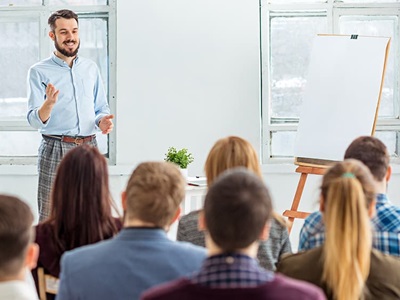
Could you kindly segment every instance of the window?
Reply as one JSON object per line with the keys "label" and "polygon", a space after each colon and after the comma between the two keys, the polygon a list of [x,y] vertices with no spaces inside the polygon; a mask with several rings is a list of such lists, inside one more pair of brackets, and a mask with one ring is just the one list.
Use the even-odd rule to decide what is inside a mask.
{"label": "window", "polygon": [[[5,142],[0,143],[0,163],[35,163],[39,145],[41,140],[41,135],[29,125],[26,119],[27,109],[27,73],[30,66],[39,61],[49,56],[54,49],[53,43],[48,36],[49,29],[47,23],[48,18],[53,11],[66,7],[77,13],[79,17],[79,21],[81,44],[79,54],[93,60],[98,65],[108,97],[111,110],[115,112],[115,105],[113,101],[115,92],[115,83],[108,78],[115,78],[115,60],[116,52],[115,41],[116,37],[115,28],[115,1],[99,0],[25,0],[21,1],[11,0],[0,0],[0,50],[2,54],[0,58],[0,100],[0,139]],[[115,163],[115,133],[106,136],[99,133],[98,138],[100,151],[109,157],[111,163]]]}
{"label": "window", "polygon": [[386,143],[393,158],[397,158],[400,151],[400,108],[399,65],[400,51],[399,31],[400,3],[394,0],[390,1],[328,0],[260,0],[261,7],[262,105],[263,134],[262,138],[263,150],[263,163],[279,162],[292,160],[297,127],[304,89],[306,84],[306,74],[310,58],[311,49],[314,36],[319,33],[338,34],[355,34],[373,36],[387,36],[392,37],[390,51],[387,63],[384,83],[376,131],[376,136]]}

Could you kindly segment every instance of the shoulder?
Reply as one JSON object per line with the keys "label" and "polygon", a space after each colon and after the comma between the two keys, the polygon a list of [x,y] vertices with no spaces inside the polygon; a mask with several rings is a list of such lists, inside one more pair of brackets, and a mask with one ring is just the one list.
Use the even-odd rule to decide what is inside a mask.
{"label": "shoulder", "polygon": [[275,241],[276,240],[288,239],[289,237],[288,229],[285,223],[283,223],[279,220],[277,220],[274,216],[271,220],[270,225],[269,238],[270,238]]}
{"label": "shoulder", "polygon": [[400,232],[400,207],[395,206],[389,202],[385,202],[384,204],[378,206],[377,209],[376,214],[372,221],[376,227],[376,231],[383,231]]}
{"label": "shoulder", "polygon": [[322,213],[319,211],[310,214],[305,220],[303,225],[301,229],[301,235],[308,234],[312,235],[317,233],[324,232],[324,225]]}
{"label": "shoulder", "polygon": [[273,282],[274,288],[279,292],[286,295],[287,299],[326,299],[324,293],[321,289],[314,285],[310,283],[303,281],[297,280],[278,274],[276,274]]}
{"label": "shoulder", "polygon": [[322,256],[322,247],[318,247],[307,251],[300,252],[293,254],[286,254],[282,255],[280,260],[277,266],[277,272],[282,272],[280,273],[291,275],[302,274],[307,266],[315,265],[315,263],[319,261]]}
{"label": "shoulder", "polygon": [[33,68],[34,68],[46,66],[52,63],[52,58],[50,57],[52,56],[48,57],[42,60],[37,62],[30,67]]}
{"label": "shoulder", "polygon": [[177,238],[178,241],[187,241],[196,245],[200,246],[205,247],[204,233],[198,230],[198,225],[199,211],[194,211],[186,215],[181,218],[178,225]]}
{"label": "shoulder", "polygon": [[400,281],[400,272],[397,271],[400,269],[400,258],[391,255],[385,254],[375,249],[372,249],[371,254],[371,273],[373,273],[373,268],[379,270],[383,270],[386,272],[395,271],[396,275],[397,273]]}
{"label": "shoulder", "polygon": [[370,273],[367,279],[366,284],[370,293],[377,299],[400,299],[400,289],[399,285],[400,279],[400,258],[385,254],[382,253],[377,250],[373,249],[371,253],[371,262]]}
{"label": "shoulder", "polygon": [[177,299],[178,294],[180,294],[187,287],[191,285],[192,285],[188,279],[182,278],[170,282],[159,285],[148,290],[143,293],[141,297],[142,300],[157,299]]}
{"label": "shoulder", "polygon": [[[113,249],[117,250],[117,246],[113,246],[113,239],[109,239],[98,242],[94,244],[87,245],[73,249],[64,253],[61,259],[61,264],[69,264],[73,265],[79,262],[86,262],[91,265],[97,259],[101,260],[105,256],[111,255]],[[90,260],[87,259],[90,258]]]}
{"label": "shoulder", "polygon": [[200,211],[193,211],[181,217],[179,221],[180,224],[186,224],[194,222],[197,222],[198,220],[199,215]]}
{"label": "shoulder", "polygon": [[310,250],[298,252],[293,254],[284,254],[281,258],[281,262],[287,263],[291,263],[297,261],[304,261],[310,259],[312,259],[321,255],[322,253],[322,247],[318,247]]}
{"label": "shoulder", "polygon": [[319,211],[317,211],[312,213],[305,219],[304,223],[305,227],[307,225],[318,224],[323,223],[322,213]]}
{"label": "shoulder", "polygon": [[96,63],[92,60],[88,58],[79,56],[77,62],[77,66],[87,68],[91,71],[95,70],[96,72],[98,71],[98,67]]}
{"label": "shoulder", "polygon": [[287,227],[285,223],[284,224],[285,220],[279,220],[275,217],[272,217],[270,225],[271,226],[270,230],[273,230],[279,232],[287,231]]}
{"label": "shoulder", "polygon": [[43,68],[47,68],[51,65],[55,65],[54,64],[52,61],[51,57],[49,57],[47,58],[42,60],[32,65],[29,69],[31,72],[32,70],[39,71],[45,69]]}
{"label": "shoulder", "polygon": [[171,241],[170,246],[170,248],[174,250],[175,251],[185,253],[190,256],[194,256],[202,258],[202,259],[206,257],[207,253],[207,251],[204,247],[198,246],[188,242],[182,241]]}
{"label": "shoulder", "polygon": [[73,249],[74,250],[67,251],[61,256],[60,265],[61,273],[61,277],[65,276],[76,282],[87,276],[92,276],[97,272],[103,270],[105,267],[105,263],[110,261],[110,258],[114,256],[118,256],[118,251],[122,251],[116,246],[110,246],[107,244],[113,244],[111,239]]}
{"label": "shoulder", "polygon": [[34,227],[36,235],[35,238],[35,242],[39,244],[48,243],[49,239],[52,239],[53,230],[53,226],[51,224],[47,223],[39,223],[38,225]]}

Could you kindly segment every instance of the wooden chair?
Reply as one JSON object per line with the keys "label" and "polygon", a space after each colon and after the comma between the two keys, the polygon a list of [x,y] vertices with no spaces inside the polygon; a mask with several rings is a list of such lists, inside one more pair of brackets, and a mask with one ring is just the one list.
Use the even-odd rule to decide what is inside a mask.
{"label": "wooden chair", "polygon": [[39,296],[40,300],[47,300],[46,293],[56,295],[58,291],[59,282],[58,278],[48,274],[45,274],[43,268],[39,267],[37,271],[39,288]]}

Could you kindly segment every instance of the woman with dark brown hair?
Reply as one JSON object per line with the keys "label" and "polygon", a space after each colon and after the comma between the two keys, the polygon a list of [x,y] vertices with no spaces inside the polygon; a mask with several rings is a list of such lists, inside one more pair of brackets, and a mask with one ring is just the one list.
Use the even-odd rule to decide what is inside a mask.
{"label": "woman with dark brown hair", "polygon": [[[65,251],[113,237],[121,228],[121,221],[112,216],[112,208],[115,208],[109,189],[109,183],[108,168],[106,160],[96,147],[86,145],[82,145],[71,150],[66,154],[58,167],[51,194],[51,209],[50,216],[36,227],[36,242],[41,247],[37,266],[44,268],[44,272],[58,278],[60,271],[60,258]],[[37,269],[32,270],[36,285],[38,288]]]}

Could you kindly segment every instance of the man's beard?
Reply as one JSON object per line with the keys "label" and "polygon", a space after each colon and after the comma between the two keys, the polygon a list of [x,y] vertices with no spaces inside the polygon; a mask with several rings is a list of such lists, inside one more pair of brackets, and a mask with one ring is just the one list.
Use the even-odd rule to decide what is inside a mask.
{"label": "man's beard", "polygon": [[[60,45],[58,43],[57,38],[55,38],[54,43],[56,50],[62,54],[67,57],[73,57],[77,55],[80,45],[80,41],[78,44],[77,48],[72,52],[60,47]],[[71,42],[71,41],[76,42],[75,40],[65,40],[63,44]]]}

